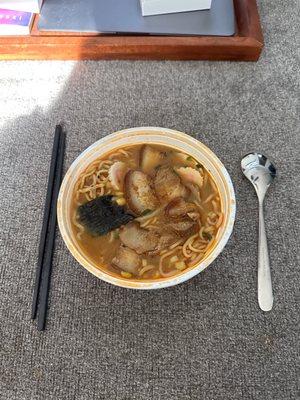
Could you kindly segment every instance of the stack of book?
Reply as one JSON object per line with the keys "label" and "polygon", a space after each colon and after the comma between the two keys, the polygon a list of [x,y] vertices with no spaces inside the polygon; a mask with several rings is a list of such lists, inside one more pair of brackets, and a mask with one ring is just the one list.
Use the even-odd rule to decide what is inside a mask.
{"label": "stack of book", "polygon": [[42,0],[0,0],[0,36],[15,35],[29,35],[31,30],[32,25],[34,20],[34,15],[40,12]]}

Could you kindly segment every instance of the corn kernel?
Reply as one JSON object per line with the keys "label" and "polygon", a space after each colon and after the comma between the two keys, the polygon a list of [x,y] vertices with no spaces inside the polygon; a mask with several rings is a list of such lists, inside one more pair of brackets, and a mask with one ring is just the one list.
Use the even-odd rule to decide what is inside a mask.
{"label": "corn kernel", "polygon": [[117,200],[116,201],[119,206],[122,206],[126,204],[126,202],[125,198],[124,198],[120,197],[122,198],[117,198]]}
{"label": "corn kernel", "polygon": [[132,274],[128,272],[124,271],[121,271],[121,276],[125,278],[131,278],[132,276]]}
{"label": "corn kernel", "polygon": [[180,261],[175,263],[175,267],[176,269],[181,271],[185,269],[186,267],[186,263],[185,265],[184,261]]}
{"label": "corn kernel", "polygon": [[171,257],[170,262],[173,263],[178,261],[179,260],[178,256],[174,255],[176,256]]}

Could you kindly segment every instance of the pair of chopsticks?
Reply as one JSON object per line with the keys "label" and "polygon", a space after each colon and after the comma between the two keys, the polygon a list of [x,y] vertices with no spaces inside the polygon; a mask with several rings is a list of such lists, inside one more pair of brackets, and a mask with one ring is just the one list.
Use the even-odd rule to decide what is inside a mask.
{"label": "pair of chopsticks", "polygon": [[47,190],[42,227],[41,231],[35,280],[31,315],[32,319],[37,319],[37,326],[40,331],[44,330],[46,320],[48,299],[50,284],[55,237],[57,218],[57,214],[56,209],[58,196],[62,178],[63,165],[65,145],[65,134],[62,129],[62,125],[57,125],[55,131],[50,169],[49,173]]}

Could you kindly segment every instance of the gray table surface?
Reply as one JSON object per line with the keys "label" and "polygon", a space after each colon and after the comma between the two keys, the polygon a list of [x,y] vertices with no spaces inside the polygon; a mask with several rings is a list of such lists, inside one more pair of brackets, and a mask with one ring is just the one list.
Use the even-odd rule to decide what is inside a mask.
{"label": "gray table surface", "polygon": [[[296,47],[296,0],[288,2],[260,1],[260,10],[267,44],[259,63],[199,62],[91,62],[70,63],[54,62],[4,62],[0,64],[0,185],[1,189],[0,204],[0,398],[6,400],[88,400],[92,399],[127,400],[219,400],[287,400],[296,398],[297,384],[297,340],[299,336],[299,302],[295,299],[299,281],[299,162],[299,123],[297,116],[299,89],[299,59]],[[238,202],[237,217],[234,232],[223,253],[205,272],[180,286],[153,292],[142,292],[120,289],[100,281],[79,266],[68,252],[59,235],[56,243],[47,330],[40,334],[30,319],[31,298],[54,125],[61,120],[65,122],[68,132],[65,168],[86,147],[101,137],[120,128],[147,125],[171,127],[190,133],[209,146],[223,160],[233,179]],[[269,313],[260,312],[256,298],[257,215],[256,194],[240,174],[239,161],[243,153],[257,148],[272,156],[278,167],[278,178],[267,196],[266,218],[270,247],[275,299],[274,310]]]}

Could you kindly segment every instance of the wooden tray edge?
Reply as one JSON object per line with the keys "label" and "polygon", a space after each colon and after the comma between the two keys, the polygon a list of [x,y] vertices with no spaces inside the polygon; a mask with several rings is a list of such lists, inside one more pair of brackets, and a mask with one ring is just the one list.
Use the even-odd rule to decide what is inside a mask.
{"label": "wooden tray edge", "polygon": [[256,0],[234,0],[235,9],[237,20],[237,34],[232,37],[208,37],[184,36],[176,37],[142,36],[90,35],[66,34],[59,32],[50,34],[39,32],[36,27],[37,18],[34,25],[31,36],[0,37],[0,60],[89,60],[121,59],[164,60],[209,60],[258,61],[264,44],[262,31],[260,23]]}

